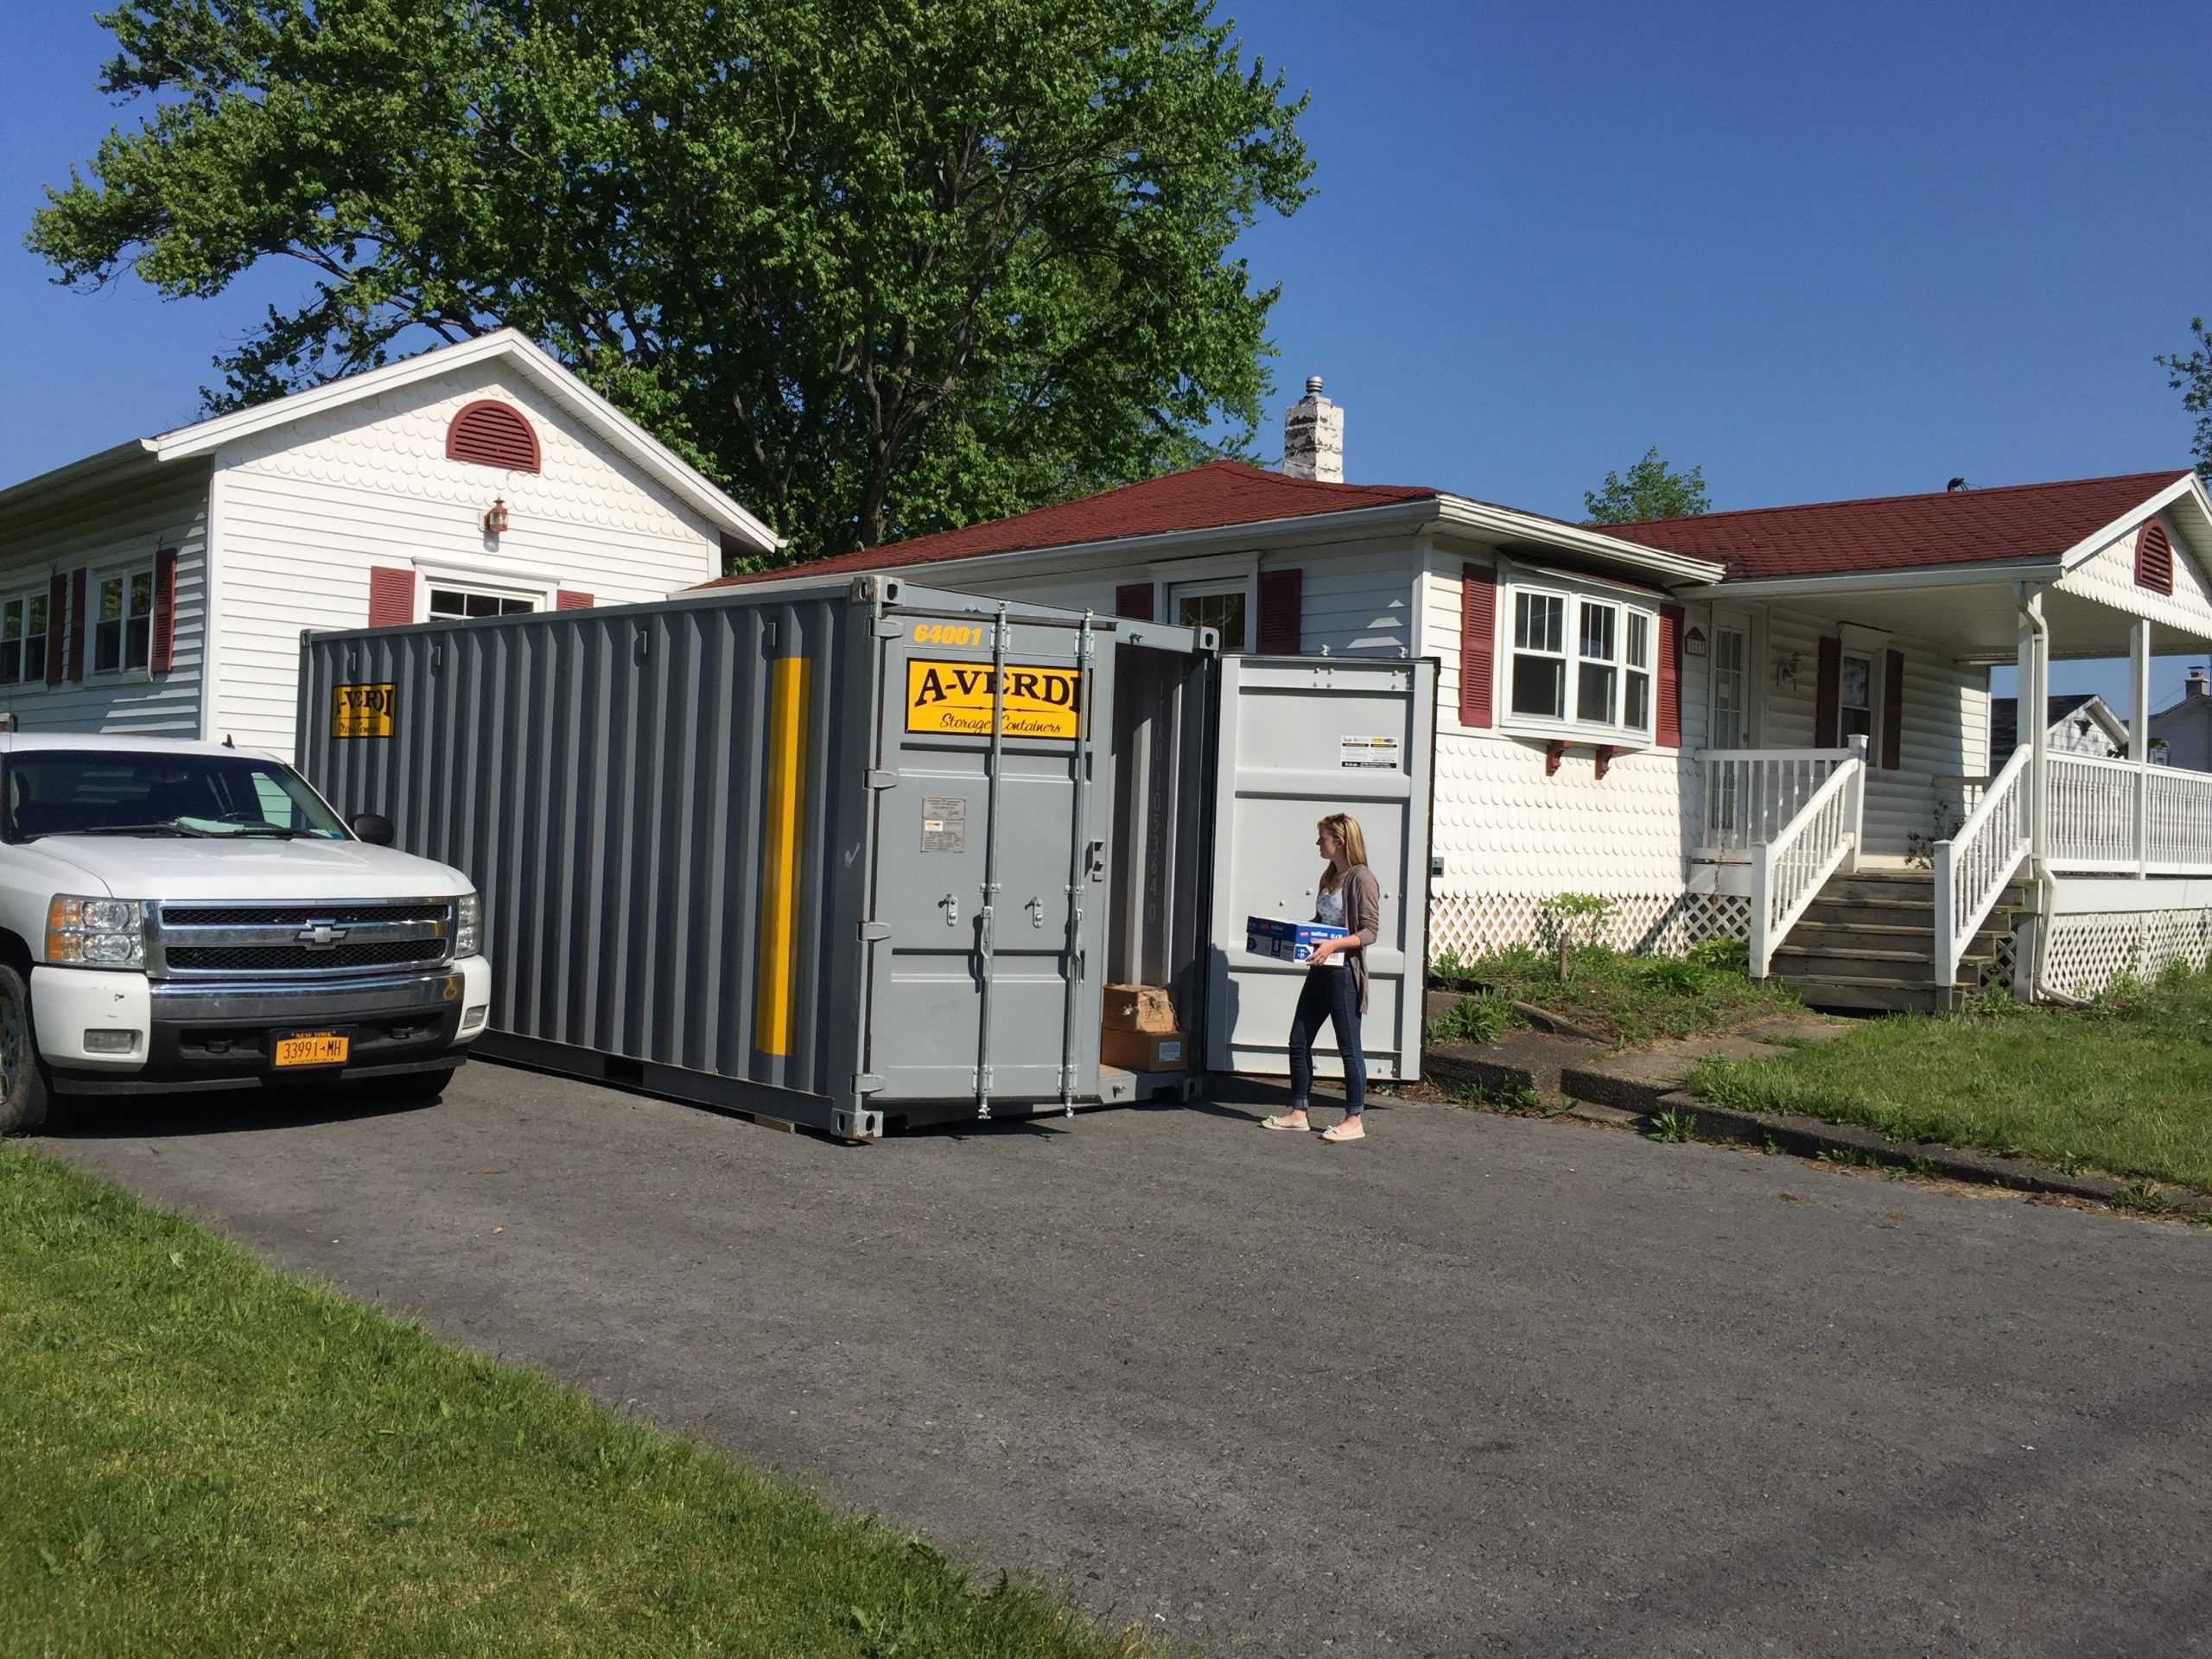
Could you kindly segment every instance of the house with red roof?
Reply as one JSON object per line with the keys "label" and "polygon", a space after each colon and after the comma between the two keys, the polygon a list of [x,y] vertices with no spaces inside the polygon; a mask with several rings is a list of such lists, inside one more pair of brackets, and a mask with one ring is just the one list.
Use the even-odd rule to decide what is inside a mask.
{"label": "house with red roof", "polygon": [[[1712,936],[1745,938],[1755,972],[1785,975],[1816,1005],[1872,1007],[1948,1006],[1962,986],[2072,992],[2212,950],[2212,778],[2150,765],[2146,702],[2151,656],[2212,644],[2212,498],[2183,470],[1791,506],[1600,527],[1568,523],[1436,487],[1353,484],[1342,479],[1343,412],[1313,380],[1288,417],[1281,471],[1223,461],[1010,518],[809,563],[803,575],[904,570],[935,587],[1217,629],[1224,652],[1433,657],[1440,663],[1429,948],[1468,957],[1538,937],[1552,898],[1567,890],[1609,897],[1619,943],[1669,950]],[[2029,707],[2046,707],[2053,659],[2128,658],[2133,665],[2128,753],[2114,760],[2056,750],[2037,726],[2004,757],[1990,756],[1989,669],[2013,664]],[[787,571],[725,582],[791,580]]]}

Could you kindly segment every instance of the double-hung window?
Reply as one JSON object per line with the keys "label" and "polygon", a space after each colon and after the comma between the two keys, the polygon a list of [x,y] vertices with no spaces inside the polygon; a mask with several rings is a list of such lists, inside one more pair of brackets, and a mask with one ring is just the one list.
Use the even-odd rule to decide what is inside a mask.
{"label": "double-hung window", "polygon": [[1567,718],[1565,637],[1565,617],[1569,601],[1563,594],[1522,589],[1515,594],[1515,643],[1512,664],[1510,709],[1514,715],[1561,720]]}
{"label": "double-hung window", "polygon": [[43,591],[11,596],[0,602],[0,684],[41,683],[46,679],[48,657],[48,594]]}
{"label": "double-hung window", "polygon": [[1872,729],[1873,677],[1872,658],[1847,651],[1841,657],[1839,688],[1839,739],[1844,741],[1855,735],[1871,736]]}
{"label": "double-hung window", "polygon": [[1581,592],[1507,577],[1511,596],[1507,714],[1503,725],[1531,735],[1561,736],[1616,745],[1650,742],[1654,728],[1657,632],[1657,610],[1602,591]]}
{"label": "double-hung window", "polygon": [[102,575],[98,579],[93,613],[93,672],[101,673],[147,668],[149,664],[155,578],[151,567]]}

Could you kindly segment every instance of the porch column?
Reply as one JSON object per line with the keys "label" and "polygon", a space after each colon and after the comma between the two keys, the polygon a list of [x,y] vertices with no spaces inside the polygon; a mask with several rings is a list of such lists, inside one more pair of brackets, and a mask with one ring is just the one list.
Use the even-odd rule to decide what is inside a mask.
{"label": "porch column", "polygon": [[2147,879],[2150,788],[2149,754],[2150,683],[2152,624],[2148,619],[2139,619],[2131,631],[2129,760],[2137,769],[2133,783],[2133,835],[2138,863],[2137,879]]}
{"label": "porch column", "polygon": [[2042,586],[2024,582],[2015,585],[2021,612],[2018,638],[2018,671],[2017,730],[2027,739],[2031,751],[2026,782],[2031,868],[2040,874],[2046,862],[2048,660],[2038,626],[2043,618]]}

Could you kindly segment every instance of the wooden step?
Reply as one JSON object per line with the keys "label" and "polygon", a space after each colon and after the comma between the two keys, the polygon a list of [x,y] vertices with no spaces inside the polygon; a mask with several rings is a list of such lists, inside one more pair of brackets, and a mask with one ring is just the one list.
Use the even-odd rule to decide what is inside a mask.
{"label": "wooden step", "polygon": [[[1805,921],[1795,925],[1778,948],[1807,951],[1853,950],[1907,950],[1924,961],[1932,962],[1935,945],[1933,926]],[[1983,928],[1965,943],[1965,954],[1979,958],[1993,959],[2005,934],[1995,929]]]}
{"label": "wooden step", "polygon": [[[1931,954],[1925,950],[1815,947],[1807,948],[1786,944],[1775,952],[1770,972],[1790,982],[1807,978],[1858,977],[1916,985],[1934,983],[1934,965]],[[1993,955],[1962,958],[1961,969],[1983,965],[1993,961]]]}
{"label": "wooden step", "polygon": [[1907,984],[1866,976],[1831,975],[1785,981],[1809,1007],[1862,1012],[1941,1012],[1945,1004],[1942,988],[1931,983]]}

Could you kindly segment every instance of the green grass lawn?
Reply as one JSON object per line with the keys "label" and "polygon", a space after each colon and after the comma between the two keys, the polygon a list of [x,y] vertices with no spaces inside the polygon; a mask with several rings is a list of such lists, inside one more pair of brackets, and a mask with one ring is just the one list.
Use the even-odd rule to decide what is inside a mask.
{"label": "green grass lawn", "polygon": [[2017,1007],[1950,1019],[1904,1015],[1872,1021],[1834,1040],[1775,1058],[1703,1062],[1690,1081],[1693,1090],[1720,1104],[1746,1109],[1799,1114],[1867,1127],[1897,1139],[1939,1141],[2212,1191],[2212,976],[2181,974],[2149,986],[2124,986],[2088,1010]]}
{"label": "green grass lawn", "polygon": [[[1750,980],[1742,965],[1743,946],[1722,943],[1700,948],[1687,958],[1646,957],[1590,946],[1572,952],[1570,977],[1562,984],[1554,955],[1522,947],[1465,961],[1447,954],[1434,963],[1430,980],[1439,988],[1466,990],[1478,1006],[1440,1019],[1431,1028],[1430,1041],[1491,1041],[1499,1027],[1520,1022],[1504,1005],[1514,1000],[1532,1004],[1624,1046],[1728,1030],[1767,1016],[1802,1011],[1795,998],[1778,982]],[[1492,1013],[1480,1011],[1485,998]]]}
{"label": "green grass lawn", "polygon": [[1139,1643],[1102,1635],[1037,1588],[975,1581],[929,1546],[871,1521],[835,1514],[804,1491],[763,1478],[693,1442],[625,1421],[537,1375],[450,1348],[406,1323],[264,1269],[240,1249],[17,1145],[0,1147],[0,1653],[32,1655],[849,1655],[868,1658],[1135,1655]]}

